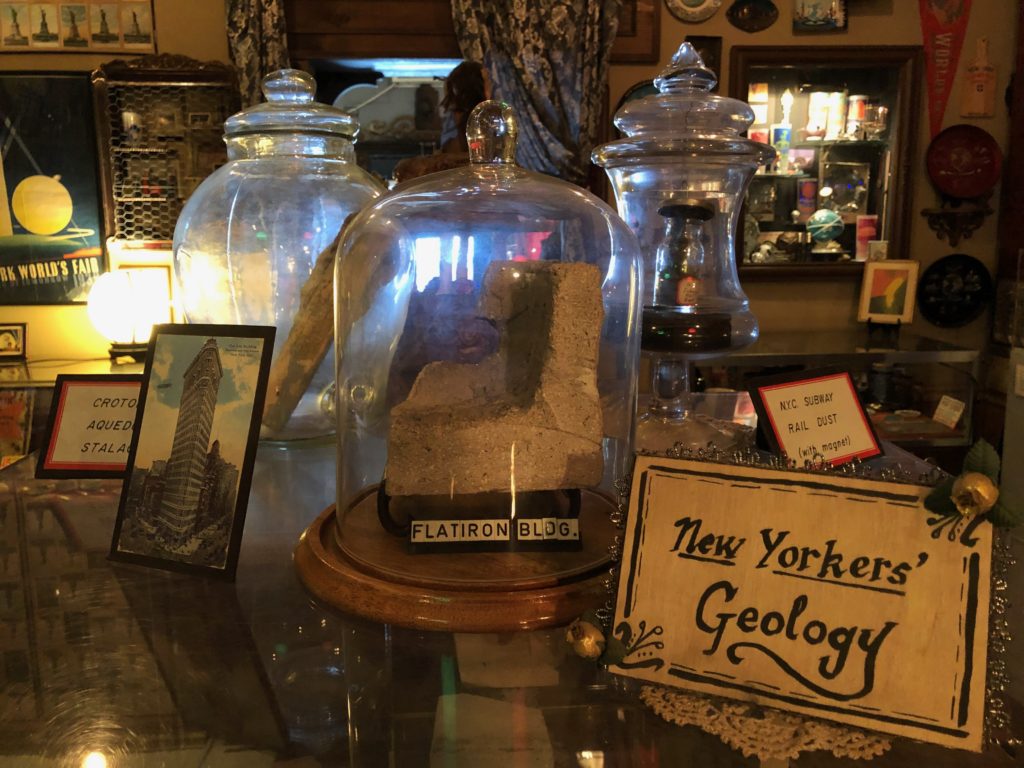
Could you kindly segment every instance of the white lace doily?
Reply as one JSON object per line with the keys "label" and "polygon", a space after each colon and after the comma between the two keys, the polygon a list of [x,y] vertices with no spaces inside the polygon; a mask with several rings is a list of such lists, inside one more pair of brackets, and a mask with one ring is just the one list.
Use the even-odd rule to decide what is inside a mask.
{"label": "white lace doily", "polygon": [[658,686],[647,685],[641,688],[641,699],[663,719],[681,725],[694,725],[715,736],[747,757],[756,756],[761,759],[796,759],[802,751],[827,750],[837,757],[869,760],[882,754],[892,746],[888,738],[861,730],[762,707],[758,705],[696,694],[691,694]]}

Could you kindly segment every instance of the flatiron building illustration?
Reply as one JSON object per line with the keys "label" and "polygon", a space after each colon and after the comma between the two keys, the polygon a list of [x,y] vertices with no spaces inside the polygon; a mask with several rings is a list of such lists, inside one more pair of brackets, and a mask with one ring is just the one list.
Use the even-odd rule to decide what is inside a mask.
{"label": "flatiron building illustration", "polygon": [[218,347],[215,339],[208,339],[186,371],[171,453],[165,471],[165,489],[161,503],[159,517],[168,538],[184,538],[192,534],[205,479],[210,437],[220,384],[223,374]]}

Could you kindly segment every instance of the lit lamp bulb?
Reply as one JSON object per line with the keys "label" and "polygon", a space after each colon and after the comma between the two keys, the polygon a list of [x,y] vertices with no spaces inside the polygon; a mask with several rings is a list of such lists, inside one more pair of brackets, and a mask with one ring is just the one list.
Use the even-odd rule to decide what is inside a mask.
{"label": "lit lamp bulb", "polygon": [[170,322],[170,286],[165,268],[117,270],[103,274],[93,284],[87,300],[87,313],[93,325],[99,333],[111,341],[110,357],[130,356],[137,361],[143,361],[154,324]]}

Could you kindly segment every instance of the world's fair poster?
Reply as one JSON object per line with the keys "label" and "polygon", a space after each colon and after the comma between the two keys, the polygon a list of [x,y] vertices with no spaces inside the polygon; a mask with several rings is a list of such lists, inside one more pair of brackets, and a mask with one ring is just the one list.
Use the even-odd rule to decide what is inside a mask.
{"label": "world's fair poster", "polygon": [[89,79],[87,74],[37,73],[0,73],[0,191],[0,304],[59,304],[85,302],[92,282],[103,270],[97,163]]}

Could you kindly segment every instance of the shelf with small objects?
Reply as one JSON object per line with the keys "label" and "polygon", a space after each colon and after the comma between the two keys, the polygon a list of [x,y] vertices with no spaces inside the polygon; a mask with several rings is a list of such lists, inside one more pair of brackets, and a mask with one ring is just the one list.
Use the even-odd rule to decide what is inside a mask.
{"label": "shelf with small objects", "polygon": [[973,407],[979,370],[979,352],[903,331],[895,340],[872,337],[863,331],[852,332],[788,333],[766,333],[753,345],[700,370],[697,385],[706,391],[745,390],[750,379],[808,369],[835,368],[849,371],[858,397],[880,439],[894,443],[913,452],[938,448],[968,446],[973,440]]}
{"label": "shelf with small objects", "polygon": [[910,197],[909,161],[913,156],[913,131],[910,127],[910,111],[920,100],[911,74],[919,65],[919,49],[911,47],[810,47],[805,49],[741,46],[733,49],[731,94],[750,102],[756,116],[747,136],[775,146],[779,159],[758,171],[751,185],[742,216],[742,237],[736,253],[743,277],[789,278],[802,275],[857,278],[862,272],[862,262],[904,252],[909,234],[907,202]]}

